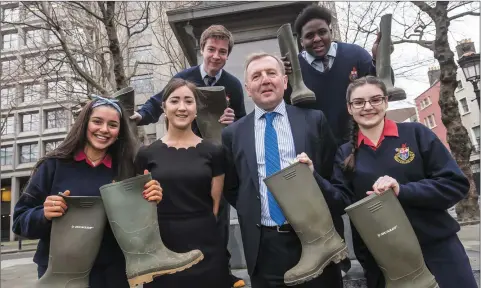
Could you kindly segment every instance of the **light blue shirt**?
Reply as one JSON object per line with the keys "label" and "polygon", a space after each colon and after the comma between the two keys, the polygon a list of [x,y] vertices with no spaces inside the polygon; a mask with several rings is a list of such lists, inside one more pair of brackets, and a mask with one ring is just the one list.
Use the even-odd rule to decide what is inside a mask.
{"label": "light blue shirt", "polygon": [[[261,206],[261,224],[265,226],[278,226],[270,216],[267,193],[267,187],[263,181],[266,176],[265,153],[264,139],[266,124],[266,119],[262,116],[268,112],[257,106],[254,107],[255,124],[255,142],[257,165],[258,171]],[[281,169],[285,168],[290,165],[296,157],[296,152],[291,128],[286,109],[286,103],[283,101],[272,111],[278,113],[272,122],[277,135]]]}
{"label": "light blue shirt", "polygon": [[[199,67],[201,75],[201,76],[205,84],[208,85],[208,79],[204,78],[208,75],[204,68],[203,62]],[[212,84],[211,86],[214,86],[219,80],[222,74],[222,70],[224,69],[221,69],[215,76],[215,80]]]}
{"label": "light blue shirt", "polygon": [[[324,72],[324,66],[321,61],[314,61],[319,59],[317,59],[306,51],[305,50],[301,52],[302,57],[312,66],[312,67],[321,72]],[[325,57],[328,57],[329,61],[328,65],[330,70],[332,68],[334,61],[337,55],[337,44],[336,42],[332,42],[328,51]]]}

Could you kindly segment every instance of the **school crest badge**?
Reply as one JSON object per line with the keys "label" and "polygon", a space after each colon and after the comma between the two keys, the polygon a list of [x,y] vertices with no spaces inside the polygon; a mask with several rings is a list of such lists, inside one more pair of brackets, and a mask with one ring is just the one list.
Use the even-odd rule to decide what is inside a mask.
{"label": "school crest badge", "polygon": [[414,152],[410,151],[409,147],[407,147],[407,144],[402,144],[402,147],[400,148],[396,148],[395,151],[397,152],[394,157],[394,160],[401,164],[407,164],[411,162],[412,162],[415,157],[415,156]]}
{"label": "school crest badge", "polygon": [[350,73],[349,78],[351,82],[357,79],[358,77],[358,73],[356,67],[353,67]]}

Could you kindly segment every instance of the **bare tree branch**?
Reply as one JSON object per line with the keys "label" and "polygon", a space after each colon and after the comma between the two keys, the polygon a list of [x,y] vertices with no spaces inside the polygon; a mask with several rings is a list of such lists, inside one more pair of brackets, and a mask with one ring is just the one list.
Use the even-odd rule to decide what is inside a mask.
{"label": "bare tree branch", "polygon": [[480,16],[480,13],[478,12],[470,11],[466,11],[468,12],[464,12],[450,17],[447,19],[450,21],[466,16],[470,15],[471,16]]}

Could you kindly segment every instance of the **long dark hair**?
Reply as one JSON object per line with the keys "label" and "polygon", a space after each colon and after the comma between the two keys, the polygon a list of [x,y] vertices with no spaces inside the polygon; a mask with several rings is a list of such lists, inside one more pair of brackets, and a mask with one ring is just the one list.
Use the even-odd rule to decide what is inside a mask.
{"label": "long dark hair", "polygon": [[[125,179],[135,176],[135,172],[133,163],[136,150],[137,149],[136,140],[131,130],[129,120],[125,110],[121,104],[117,103],[121,109],[120,126],[119,134],[117,139],[112,145],[108,147],[107,153],[111,155],[112,159],[113,169],[117,169],[115,179],[119,181]],[[32,173],[35,173],[38,167],[47,159],[52,158],[69,160],[73,160],[75,155],[78,151],[83,150],[87,142],[86,134],[88,125],[93,109],[92,107],[96,100],[88,103],[79,114],[77,118],[63,142],[55,149],[46,155],[37,162]]]}
{"label": "long dark hair", "polygon": [[[377,86],[382,91],[384,96],[388,95],[386,86],[379,78],[372,76],[367,76],[355,80],[348,86],[346,94],[346,101],[350,106],[351,95],[353,91],[359,87],[363,86],[368,84]],[[351,121],[350,142],[352,147],[351,149],[351,153],[344,161],[344,171],[349,172],[355,172],[355,155],[357,151],[357,144],[358,138],[359,126],[351,116]]]}
{"label": "long dark hair", "polygon": [[[199,93],[201,93],[197,88],[195,84],[187,80],[186,80],[179,78],[172,78],[164,88],[164,92],[162,98],[162,103],[164,106],[166,102],[172,93],[179,88],[185,86],[191,90],[194,96],[195,101],[197,106],[199,103]],[[169,123],[167,118],[165,118],[166,128],[167,129],[168,129]]]}

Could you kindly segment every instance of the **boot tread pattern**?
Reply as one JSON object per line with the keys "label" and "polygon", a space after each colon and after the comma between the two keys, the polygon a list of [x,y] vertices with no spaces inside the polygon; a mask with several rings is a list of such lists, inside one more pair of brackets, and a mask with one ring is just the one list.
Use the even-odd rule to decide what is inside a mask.
{"label": "boot tread pattern", "polygon": [[139,285],[152,282],[154,278],[162,275],[171,274],[177,273],[187,269],[198,263],[202,260],[203,260],[204,256],[202,253],[198,258],[184,266],[173,269],[152,272],[144,275],[142,275],[129,279],[128,280],[130,287],[136,287]]}

